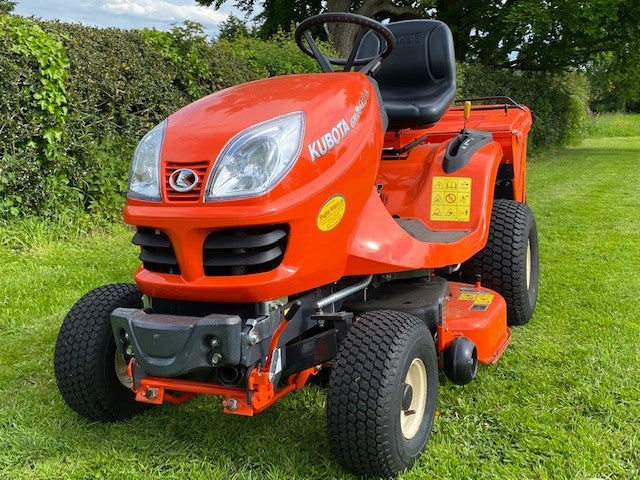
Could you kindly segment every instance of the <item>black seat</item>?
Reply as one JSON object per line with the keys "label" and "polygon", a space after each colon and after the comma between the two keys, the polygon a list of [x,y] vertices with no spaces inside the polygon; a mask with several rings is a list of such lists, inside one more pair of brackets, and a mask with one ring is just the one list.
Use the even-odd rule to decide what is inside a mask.
{"label": "black seat", "polygon": [[[391,23],[386,26],[393,32],[396,39],[395,48],[389,57],[383,60],[381,68],[375,77],[378,83],[389,120],[389,129],[396,129],[434,125],[442,117],[454,100],[456,88],[455,71],[455,59],[452,35],[446,24],[435,20],[410,20]],[[371,57],[379,51],[380,39],[370,31],[364,38],[358,52],[358,58]]]}

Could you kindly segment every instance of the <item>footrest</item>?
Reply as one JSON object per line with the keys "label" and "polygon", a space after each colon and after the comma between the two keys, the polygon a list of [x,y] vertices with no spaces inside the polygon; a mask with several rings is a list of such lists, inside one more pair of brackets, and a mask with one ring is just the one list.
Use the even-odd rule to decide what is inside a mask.
{"label": "footrest", "polygon": [[455,230],[437,231],[429,229],[420,219],[414,218],[397,218],[396,221],[406,232],[419,241],[433,243],[453,243],[460,240],[470,233],[470,230]]}

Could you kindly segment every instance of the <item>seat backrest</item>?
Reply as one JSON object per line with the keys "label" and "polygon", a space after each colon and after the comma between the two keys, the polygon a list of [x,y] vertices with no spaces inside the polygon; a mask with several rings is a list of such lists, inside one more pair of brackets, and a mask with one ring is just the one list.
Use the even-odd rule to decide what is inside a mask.
{"label": "seat backrest", "polygon": [[[396,39],[395,48],[389,57],[383,60],[379,72],[375,75],[389,118],[391,128],[401,128],[430,125],[436,123],[447,110],[455,98],[455,58],[452,35],[446,24],[436,20],[410,20],[390,23],[386,26],[393,32]],[[358,52],[358,58],[371,57],[379,51],[380,39],[370,31],[364,38]]]}

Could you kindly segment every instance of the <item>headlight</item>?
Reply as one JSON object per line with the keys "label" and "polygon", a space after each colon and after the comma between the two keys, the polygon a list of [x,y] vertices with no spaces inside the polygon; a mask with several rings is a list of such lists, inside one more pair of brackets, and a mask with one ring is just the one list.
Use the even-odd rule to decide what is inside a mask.
{"label": "headlight", "polygon": [[160,154],[167,123],[166,119],[145,135],[136,148],[132,161],[129,178],[128,195],[129,197],[147,200],[159,201],[161,197],[160,185],[159,181],[160,175]]}
{"label": "headlight", "polygon": [[252,197],[264,194],[275,186],[288,172],[299,156],[304,134],[305,117],[303,112],[295,112],[290,114],[283,115],[249,128],[234,137],[223,150],[217,160],[207,187],[206,200],[219,200]]}

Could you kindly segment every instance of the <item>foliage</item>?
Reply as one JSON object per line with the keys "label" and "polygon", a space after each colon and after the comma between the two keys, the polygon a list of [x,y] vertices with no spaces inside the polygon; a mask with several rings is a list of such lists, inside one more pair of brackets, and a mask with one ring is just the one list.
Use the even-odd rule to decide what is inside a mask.
{"label": "foliage", "polygon": [[639,39],[616,52],[610,52],[598,56],[590,66],[587,71],[591,86],[591,109],[598,112],[609,111],[621,111],[640,112],[640,37]]}
{"label": "foliage", "polygon": [[[561,0],[552,2],[541,0],[464,0],[379,0],[375,1],[357,0],[328,0],[324,3],[317,0],[286,2],[282,0],[235,0],[233,5],[250,15],[258,5],[262,12],[256,17],[264,34],[270,34],[278,28],[289,29],[291,24],[321,11],[350,11],[378,19],[435,18],[448,24],[453,34],[457,60],[479,62],[486,65],[532,70],[559,71],[571,66],[584,66],[599,52],[616,51],[631,39],[639,39],[640,25],[637,21],[637,0]],[[343,52],[342,28],[336,28],[330,32],[336,48]],[[197,0],[201,4],[217,7],[229,0]],[[293,7],[282,8],[283,2]]]}
{"label": "foliage", "polygon": [[220,27],[220,31],[218,37],[221,40],[232,41],[239,38],[248,37],[250,34],[249,28],[247,26],[242,20],[232,14]]}
{"label": "foliage", "polygon": [[0,129],[0,157],[2,161],[0,168],[0,216],[17,216],[23,208],[29,208],[31,189],[35,185],[39,195],[43,194],[48,184],[60,174],[60,164],[64,162],[62,151],[63,131],[68,114],[68,100],[65,85],[68,62],[64,48],[58,38],[47,33],[32,21],[16,16],[0,15],[0,42],[9,47],[0,52],[0,91],[4,100],[0,103],[0,118],[4,119]]}
{"label": "foliage", "polygon": [[[277,34],[282,31],[290,31],[292,26],[307,18],[320,12],[323,7],[323,0],[236,0],[235,5],[242,11],[249,15],[253,14],[255,10],[260,10],[255,19],[259,26],[257,32],[259,37],[265,39]],[[206,6],[212,6],[217,9],[227,0],[197,0],[199,4]],[[237,18],[232,17],[234,24],[238,25]],[[221,31],[221,38],[224,38],[225,31]]]}
{"label": "foliage", "polygon": [[45,142],[45,153],[49,158],[53,157],[56,145],[62,137],[62,128],[65,122],[67,114],[67,99],[65,87],[66,71],[68,63],[63,46],[58,39],[46,33],[37,25],[20,17],[3,15],[0,19],[0,26],[6,31],[13,41],[12,50],[36,61],[41,78],[39,87],[33,86],[31,92],[32,98],[45,115],[51,119],[53,125],[43,130],[42,138]]}
{"label": "foliage", "polygon": [[586,106],[588,87],[584,76],[574,73],[561,76],[538,72],[524,73],[492,68],[477,64],[458,65],[458,98],[506,95],[518,102],[527,105],[532,111],[533,123],[530,135],[530,144],[533,149],[566,143],[574,143],[583,137],[587,125],[588,113]]}
{"label": "foliage", "polygon": [[190,95],[194,96],[201,92],[203,87],[210,84],[212,76],[211,64],[205,58],[208,48],[207,39],[202,26],[194,22],[188,21],[181,25],[174,26],[171,32],[165,32],[152,29],[143,29],[142,34],[147,42],[151,44],[164,56],[180,68],[183,74],[178,80],[184,84],[178,85]]}
{"label": "foliage", "polygon": [[239,37],[231,41],[221,39],[216,44],[217,49],[238,59],[247,64],[262,77],[278,75],[320,71],[315,60],[301,52],[290,35],[280,32],[266,41],[253,37]]}
{"label": "foliage", "polygon": [[0,14],[4,14],[12,12],[16,4],[16,2],[15,1],[5,0],[0,0]]}

